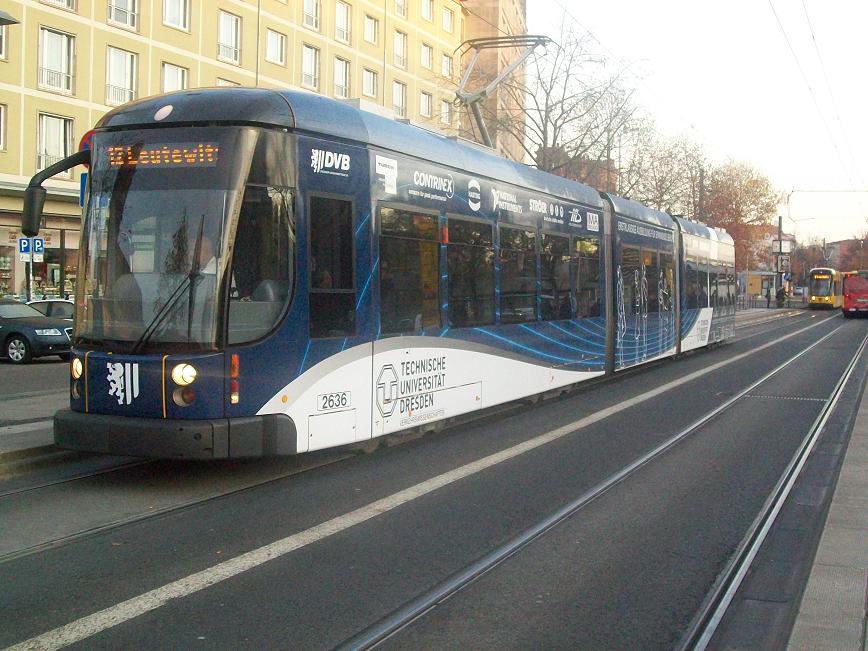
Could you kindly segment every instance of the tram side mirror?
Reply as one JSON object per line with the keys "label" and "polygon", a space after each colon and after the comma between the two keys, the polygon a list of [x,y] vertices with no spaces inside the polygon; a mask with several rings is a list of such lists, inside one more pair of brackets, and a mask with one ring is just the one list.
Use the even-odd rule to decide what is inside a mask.
{"label": "tram side mirror", "polygon": [[27,237],[33,237],[38,235],[42,218],[44,205],[47,193],[46,189],[40,186],[28,186],[25,191],[22,221],[22,233]]}

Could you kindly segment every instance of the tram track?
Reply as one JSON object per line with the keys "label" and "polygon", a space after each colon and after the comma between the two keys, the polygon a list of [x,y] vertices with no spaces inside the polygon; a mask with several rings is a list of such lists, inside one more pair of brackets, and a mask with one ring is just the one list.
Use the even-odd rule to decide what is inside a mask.
{"label": "tram track", "polygon": [[[761,350],[769,348],[783,341],[817,327],[825,323],[827,319],[823,319],[774,340],[738,354],[685,375],[629,400],[596,412],[580,420],[566,425],[544,435],[519,447],[528,450],[574,432],[593,423],[599,422],[618,412],[623,408],[636,405],[669,391],[676,387],[692,381],[709,373],[744,358]],[[339,524],[331,521],[325,522],[314,529],[323,531],[322,535],[304,532],[285,540],[280,540],[268,546],[267,551],[254,550],[244,554],[242,558],[228,562],[226,569],[221,565],[213,568],[221,578],[217,581],[236,575],[238,571],[244,571],[243,566],[240,570],[235,566],[242,566],[249,563],[260,563],[260,557],[266,556],[270,560],[290,551],[298,549],[300,545],[306,545],[343,530],[348,526],[366,521],[367,519],[379,516],[404,502],[389,500],[389,505],[371,504],[370,508],[366,507],[359,509],[360,515],[348,514],[353,515],[351,524]],[[202,578],[191,580],[186,579],[176,582],[180,585],[169,584],[162,588],[153,590],[146,595],[142,595],[141,606],[138,598],[129,599],[125,604],[121,621],[127,621],[131,618],[136,617],[137,613],[144,612],[155,607],[154,603],[163,603],[163,591],[175,598],[179,595],[179,590],[184,590],[182,594],[190,594],[190,590],[202,589],[196,586],[201,582],[202,586],[214,584],[214,579],[210,577],[210,571],[202,571]],[[84,639],[79,631],[84,624],[78,624],[74,622],[68,626],[51,632],[53,639],[71,640]],[[823,341],[827,340],[840,330],[839,326],[789,360],[785,364],[791,363],[803,355]],[[473,467],[463,472],[467,474],[480,471],[476,467],[482,468],[480,461],[469,465]],[[625,477],[615,478],[611,486],[602,490],[601,495],[611,488],[624,481]],[[632,472],[636,472],[641,467],[647,465],[647,461],[639,465],[635,463],[626,468]],[[413,490],[404,491],[414,493],[407,500],[412,499],[423,494],[413,486]],[[107,618],[114,621],[115,615],[113,610],[110,614],[102,615],[97,619]],[[706,421],[714,417],[714,413],[708,413],[701,420]],[[440,478],[436,477],[424,483],[432,483],[437,485]],[[589,498],[589,502],[597,498],[591,495],[594,489],[585,494]],[[753,385],[744,391],[748,392],[755,388]],[[500,455],[504,460],[512,457]],[[519,451],[510,454],[520,454],[523,452]],[[490,463],[500,463],[499,459]],[[307,541],[300,543],[297,539]],[[66,628],[70,628],[70,632],[66,632]],[[624,474],[624,469],[618,474]],[[92,618],[85,618],[90,622]],[[662,454],[662,448],[658,454]],[[463,471],[458,469],[454,472]]]}
{"label": "tram track", "polygon": [[[427,615],[452,597],[496,568],[551,531],[556,527],[663,455],[698,431],[705,425],[730,409],[757,388],[837,333],[844,325],[840,325],[761,377],[714,409],[708,412],[679,432],[553,513],[472,564],[460,570],[413,600],[404,604],[386,616],[336,647],[341,651],[372,649]],[[868,341],[868,334],[839,382],[839,390]],[[831,409],[830,404],[837,393],[833,393],[817,422],[824,421]],[[739,564],[734,564],[736,574],[747,570]],[[710,599],[716,607],[722,599]],[[787,468],[790,474],[793,463]],[[803,458],[798,468],[805,462]],[[731,582],[726,582],[727,589]]]}
{"label": "tram track", "polygon": [[[230,490],[216,492],[206,497],[199,497],[182,501],[160,508],[152,508],[147,511],[124,517],[114,519],[96,526],[62,536],[0,555],[0,565],[49,549],[53,549],[126,526],[180,512],[233,495],[240,494],[306,472],[350,458],[356,454],[343,452],[317,456],[313,455],[304,458],[311,463],[278,474],[247,482]],[[85,480],[114,472],[126,471],[148,465],[158,465],[160,461],[146,460],[76,477],[0,494],[0,499],[42,489],[55,487],[61,484]]]}
{"label": "tram track", "polygon": [[799,475],[815,446],[841,395],[868,343],[867,334],[837,382],[822,408],[745,536],[703,603],[677,647],[678,651],[704,651],[714,636],[732,600],[771,530]]}
{"label": "tram track", "polygon": [[[259,479],[253,479],[230,490],[216,492],[210,495],[182,501],[172,505],[159,508],[152,508],[144,512],[105,522],[99,525],[53,538],[9,553],[0,553],[0,564],[101,534],[111,530],[187,509],[215,500],[280,481],[303,472],[339,462],[358,454],[358,449],[348,451],[344,450],[337,453],[324,453],[325,457],[309,467],[297,468]],[[154,460],[139,460],[57,479],[41,481],[31,485],[24,485],[0,492],[0,505],[7,499],[25,494],[77,483],[117,473],[122,477],[126,473],[149,466],[153,468],[162,462]],[[647,374],[667,360],[662,360],[621,372],[613,378],[603,378],[597,382],[578,384],[575,391],[569,393],[573,396],[587,388],[638,374]],[[481,418],[507,419],[525,406],[518,402]],[[417,438],[400,433],[387,437],[390,445]],[[741,341],[768,333],[768,330],[735,339]],[[794,335],[837,315],[833,315],[790,334]],[[774,329],[794,326],[792,319]],[[777,342],[768,342],[761,347],[770,346]],[[743,357],[744,352],[732,360]],[[309,456],[298,457],[306,461]]]}

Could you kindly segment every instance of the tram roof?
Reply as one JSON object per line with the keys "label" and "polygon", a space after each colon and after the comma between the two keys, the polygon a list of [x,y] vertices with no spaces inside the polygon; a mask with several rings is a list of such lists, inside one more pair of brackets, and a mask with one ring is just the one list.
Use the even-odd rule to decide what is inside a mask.
{"label": "tram roof", "polygon": [[611,204],[615,214],[643,222],[655,225],[672,230],[675,230],[675,223],[672,217],[667,213],[650,208],[636,201],[611,194],[605,195]]}
{"label": "tram roof", "polygon": [[[189,125],[197,122],[224,123],[242,123],[285,128],[367,144],[474,174],[599,208],[603,207],[603,199],[595,189],[461,143],[451,138],[356,108],[347,103],[302,91],[249,88],[201,88],[145,98],[112,110],[99,121],[96,128],[120,128],[138,126],[170,126]],[[173,107],[171,113],[158,122],[155,118],[156,111],[169,104]]]}
{"label": "tram roof", "polygon": [[700,222],[693,221],[683,217],[675,216],[671,216],[678,224],[682,232],[688,233],[703,238],[721,242],[725,244],[734,245],[734,240],[725,230],[711,227]]}

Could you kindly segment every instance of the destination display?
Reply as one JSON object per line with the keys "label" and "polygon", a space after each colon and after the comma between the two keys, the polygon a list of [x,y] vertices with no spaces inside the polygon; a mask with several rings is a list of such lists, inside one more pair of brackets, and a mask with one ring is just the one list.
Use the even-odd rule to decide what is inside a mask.
{"label": "destination display", "polygon": [[213,167],[218,164],[220,148],[216,142],[192,142],[188,143],[154,144],[148,145],[126,145],[110,146],[100,149],[101,155],[98,159],[97,166],[113,168],[137,166],[153,168],[172,168]]}
{"label": "destination display", "polygon": [[548,227],[569,232],[600,234],[601,210],[554,198],[546,194],[487,179],[450,171],[436,165],[392,155],[372,152],[371,168],[374,173],[374,196],[385,201],[395,201],[452,213],[488,218],[510,223]]}

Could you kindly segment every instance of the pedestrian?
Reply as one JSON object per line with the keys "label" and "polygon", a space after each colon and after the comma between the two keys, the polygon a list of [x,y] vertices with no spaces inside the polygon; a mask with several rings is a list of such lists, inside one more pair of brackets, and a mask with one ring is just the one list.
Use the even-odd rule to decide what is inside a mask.
{"label": "pedestrian", "polygon": [[771,307],[770,306],[772,295],[771,288],[770,285],[767,289],[766,295],[767,301],[767,309]]}

